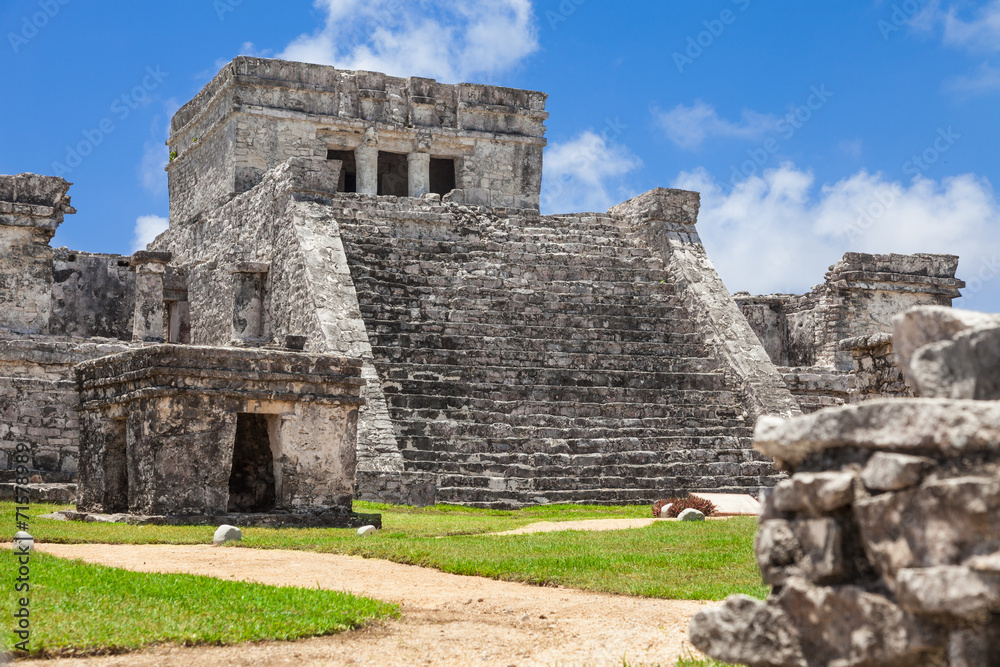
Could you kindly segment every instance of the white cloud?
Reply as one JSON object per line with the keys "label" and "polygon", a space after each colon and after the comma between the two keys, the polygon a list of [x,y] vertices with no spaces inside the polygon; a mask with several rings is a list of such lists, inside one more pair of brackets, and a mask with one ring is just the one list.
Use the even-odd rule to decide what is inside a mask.
{"label": "white cloud", "polygon": [[291,60],[332,65],[345,69],[377,71],[399,76],[424,76],[450,82],[491,77],[512,68],[538,49],[537,33],[531,0],[315,0],[314,5],[325,13],[325,25],[313,33],[297,37],[278,57]]}
{"label": "white cloud", "polygon": [[767,133],[776,128],[779,118],[747,109],[742,110],[741,119],[735,122],[720,118],[713,106],[697,99],[692,106],[679,105],[670,111],[653,110],[656,121],[665,131],[668,138],[681,148],[690,149],[697,148],[706,139],[712,137],[720,137],[756,140],[763,138]]}
{"label": "white cloud", "polygon": [[170,222],[167,218],[155,215],[144,215],[137,218],[134,228],[134,234],[132,247],[132,251],[142,250],[158,236],[168,228]]}
{"label": "white cloud", "polygon": [[730,193],[724,193],[720,183],[702,169],[679,174],[673,186],[703,193],[698,228],[714,265],[731,291],[802,293],[821,281],[825,269],[848,251],[880,253],[943,253],[960,255],[959,276],[970,282],[967,294],[975,308],[986,306],[985,299],[973,300],[986,279],[996,281],[990,288],[992,300],[1000,289],[1000,205],[988,180],[968,174],[936,181],[918,176],[908,186],[862,170],[833,184],[816,188],[813,175],[785,162],[779,167],[737,183]]}
{"label": "white cloud", "polygon": [[155,195],[166,193],[168,183],[165,168],[169,160],[169,150],[166,144],[170,131],[170,119],[181,106],[175,98],[170,98],[164,102],[163,113],[155,115],[152,121],[150,133],[152,138],[144,143],[143,155],[138,168],[139,179],[144,189]]}
{"label": "white cloud", "polygon": [[1000,0],[994,0],[978,8],[973,20],[960,19],[954,5],[946,12],[940,12],[940,20],[944,26],[944,42],[949,45],[978,52],[1000,52]]}
{"label": "white cloud", "polygon": [[642,165],[641,161],[628,148],[592,131],[588,130],[563,143],[553,143],[545,150],[541,204],[544,213],[564,213],[584,211],[605,211],[611,206],[629,197],[632,193],[625,190],[622,177]]}
{"label": "white cloud", "polygon": [[973,74],[958,76],[950,82],[949,87],[957,92],[976,94],[992,92],[1000,89],[1000,70],[993,67],[988,63],[983,63]]}

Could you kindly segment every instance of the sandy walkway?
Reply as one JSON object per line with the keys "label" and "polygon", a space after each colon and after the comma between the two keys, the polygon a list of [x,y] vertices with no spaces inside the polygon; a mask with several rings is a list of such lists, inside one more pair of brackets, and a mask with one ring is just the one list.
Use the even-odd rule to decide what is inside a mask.
{"label": "sandy walkway", "polygon": [[443,573],[434,570],[354,557],[298,551],[278,551],[200,546],[39,545],[37,549],[51,554],[140,571],[183,572],[272,584],[330,588],[400,603],[404,618],[359,631],[291,643],[273,642],[225,647],[186,648],[166,647],[116,657],[52,661],[53,665],[173,665],[218,667],[224,665],[474,665],[505,667],[509,665],[621,665],[625,655],[630,665],[657,664],[671,667],[685,645],[688,618],[706,603],[658,600],[607,595],[560,588],[546,588]]}

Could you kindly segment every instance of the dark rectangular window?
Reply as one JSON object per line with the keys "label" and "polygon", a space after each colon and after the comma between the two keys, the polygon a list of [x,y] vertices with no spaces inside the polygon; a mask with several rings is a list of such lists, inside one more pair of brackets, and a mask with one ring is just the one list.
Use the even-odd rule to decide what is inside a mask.
{"label": "dark rectangular window", "polygon": [[347,193],[357,193],[357,178],[356,159],[353,151],[339,150],[328,150],[327,157],[328,160],[338,160],[342,162],[342,168],[338,188],[338,192]]}
{"label": "dark rectangular window", "polygon": [[430,192],[442,195],[447,194],[456,188],[456,169],[455,160],[451,159],[437,158],[431,158],[430,163]]}
{"label": "dark rectangular window", "polygon": [[384,152],[380,151],[378,155],[378,195],[404,197],[408,196],[409,187],[408,176],[408,163],[407,156],[403,154]]}

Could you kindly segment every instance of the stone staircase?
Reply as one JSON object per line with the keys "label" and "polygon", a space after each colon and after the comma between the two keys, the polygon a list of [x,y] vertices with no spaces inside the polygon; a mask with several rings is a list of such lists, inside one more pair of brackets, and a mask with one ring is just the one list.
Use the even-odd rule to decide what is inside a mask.
{"label": "stone staircase", "polygon": [[437,501],[486,507],[551,502],[637,503],[688,490],[755,492],[774,468],[751,448],[745,412],[706,345],[704,334],[688,319],[660,258],[634,241],[623,222],[607,216],[541,216],[451,205],[446,224],[417,224],[384,214],[339,219],[340,233],[406,470],[437,474]]}

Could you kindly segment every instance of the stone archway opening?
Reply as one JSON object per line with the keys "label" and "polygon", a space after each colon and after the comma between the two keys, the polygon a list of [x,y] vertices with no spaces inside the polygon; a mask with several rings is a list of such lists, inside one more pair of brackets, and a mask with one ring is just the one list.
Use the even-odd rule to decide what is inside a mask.
{"label": "stone archway opening", "polygon": [[228,511],[240,513],[266,512],[274,509],[276,504],[276,491],[274,458],[269,435],[269,415],[238,413],[229,487]]}

